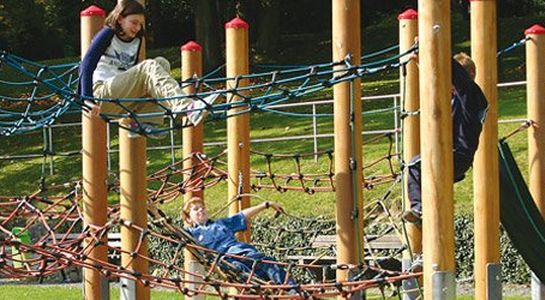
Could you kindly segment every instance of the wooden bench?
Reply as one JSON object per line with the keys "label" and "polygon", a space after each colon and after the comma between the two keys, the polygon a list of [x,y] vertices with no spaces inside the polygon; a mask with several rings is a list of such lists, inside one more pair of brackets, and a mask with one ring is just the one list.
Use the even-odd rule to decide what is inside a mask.
{"label": "wooden bench", "polygon": [[[121,233],[117,232],[115,233],[108,233],[108,239],[107,243],[109,247],[108,256],[109,261],[115,263],[120,261],[121,257],[120,252],[110,248],[121,249]],[[50,244],[55,242],[58,243],[62,241],[62,243],[69,243],[79,239],[81,234],[79,233],[74,233],[68,234],[58,233],[54,235],[54,240],[51,236],[46,239],[46,244]],[[60,273],[64,282],[71,282],[72,280],[67,276],[65,271],[61,269]],[[80,268],[76,268],[77,274],[78,279],[76,281],[81,280]],[[43,278],[40,278],[39,282],[42,283],[43,282]]]}
{"label": "wooden bench", "polygon": [[[391,250],[396,250],[401,249],[404,245],[398,235],[389,234],[391,235],[384,235],[380,236],[374,235],[366,235],[368,243],[364,243],[365,249],[365,253],[369,253],[369,249],[374,251]],[[293,261],[298,264],[313,265],[333,265],[337,263],[337,257],[329,255],[292,255],[287,257],[289,261]],[[328,249],[326,248],[334,249],[336,244],[336,235],[319,235],[311,242],[311,248],[316,249]],[[335,275],[333,270],[329,270],[326,275],[317,267],[313,272],[317,280],[322,280],[325,275],[328,278],[334,278]],[[371,262],[372,258],[378,259],[385,259],[385,257],[375,256],[366,256],[365,260]]]}
{"label": "wooden bench", "polygon": [[[398,249],[404,246],[397,235],[384,235],[380,236],[372,235],[368,235],[368,245],[365,245],[372,249],[381,250]],[[336,235],[319,235],[312,243],[312,248],[321,248],[333,246],[336,244]]]}
{"label": "wooden bench", "polygon": [[[121,233],[117,232],[113,233],[108,233],[108,238],[107,245],[112,248],[121,249]],[[66,234],[58,233],[54,235],[57,243],[61,242],[66,243],[76,240],[80,237],[80,233],[76,233]],[[109,249],[108,254],[108,258],[112,260],[120,260],[120,255],[119,251]],[[53,237],[48,237],[46,241],[46,245],[54,242]]]}

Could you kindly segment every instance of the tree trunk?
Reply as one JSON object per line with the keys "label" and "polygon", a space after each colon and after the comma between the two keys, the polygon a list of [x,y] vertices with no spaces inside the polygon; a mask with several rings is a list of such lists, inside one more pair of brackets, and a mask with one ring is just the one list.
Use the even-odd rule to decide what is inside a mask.
{"label": "tree trunk", "polygon": [[261,20],[259,24],[258,37],[257,46],[259,50],[265,53],[272,53],[277,49],[279,40],[280,30],[280,18],[281,16],[280,1],[276,0],[269,0],[265,1],[262,1],[262,6],[260,10]]}
{"label": "tree trunk", "polygon": [[193,4],[195,17],[195,24],[196,42],[200,44],[203,48],[203,70],[205,74],[217,67],[221,64],[221,47],[220,28],[223,28],[223,24],[218,24],[220,19],[217,9],[217,0],[193,0]]}

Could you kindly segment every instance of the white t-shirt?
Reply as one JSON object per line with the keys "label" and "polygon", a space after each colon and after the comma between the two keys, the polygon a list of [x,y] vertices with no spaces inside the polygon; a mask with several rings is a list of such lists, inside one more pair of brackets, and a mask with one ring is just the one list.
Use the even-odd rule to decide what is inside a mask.
{"label": "white t-shirt", "polygon": [[118,38],[115,34],[109,46],[101,57],[93,74],[93,83],[100,81],[105,81],[125,71],[136,64],[141,41],[141,38],[136,38],[129,42],[124,41]]}

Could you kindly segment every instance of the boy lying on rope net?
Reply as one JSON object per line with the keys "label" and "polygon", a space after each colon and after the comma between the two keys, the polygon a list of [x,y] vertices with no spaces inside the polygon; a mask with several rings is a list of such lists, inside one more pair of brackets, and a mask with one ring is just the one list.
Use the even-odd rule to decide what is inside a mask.
{"label": "boy lying on rope net", "polygon": [[[296,285],[295,280],[289,276],[283,268],[277,264],[272,263],[270,264],[261,262],[264,260],[271,261],[276,261],[273,258],[266,256],[251,245],[237,240],[235,236],[236,232],[247,230],[247,223],[252,217],[268,208],[272,208],[276,211],[281,213],[285,210],[277,203],[273,202],[265,202],[259,205],[247,208],[232,216],[216,220],[209,220],[208,213],[203,200],[198,197],[193,197],[183,205],[183,216],[184,220],[188,225],[187,230],[195,239],[200,244],[205,247],[220,253],[242,256],[249,259],[237,259],[233,257],[225,257],[225,260],[232,264],[244,273],[251,273],[253,262],[257,261],[255,269],[255,275],[261,279],[273,281],[276,284],[281,284]],[[290,293],[296,292],[294,289],[287,292]]]}
{"label": "boy lying on rope net", "polygon": [[[205,116],[208,111],[204,108],[214,103],[220,94],[214,94],[202,99],[193,101],[187,98],[176,80],[170,76],[170,64],[165,58],[161,57],[139,61],[139,54],[144,34],[145,16],[145,9],[137,0],[121,0],[106,19],[104,28],[96,34],[80,65],[80,79],[79,92],[84,99],[92,115],[97,115],[101,113],[123,113],[130,110],[142,113],[152,113],[162,111],[157,103],[149,102],[125,102],[126,109],[113,102],[101,101],[97,104],[87,100],[91,97],[102,98],[134,98],[150,96],[154,98],[173,98],[167,104],[173,111],[180,111],[186,109],[192,110],[187,115],[190,122],[194,125],[198,124]],[[162,124],[163,115],[151,117],[146,117],[142,123],[132,119],[130,126],[129,137],[138,137],[137,131],[144,131],[148,137],[157,138],[166,137],[167,131],[158,132],[154,131],[154,124]]]}

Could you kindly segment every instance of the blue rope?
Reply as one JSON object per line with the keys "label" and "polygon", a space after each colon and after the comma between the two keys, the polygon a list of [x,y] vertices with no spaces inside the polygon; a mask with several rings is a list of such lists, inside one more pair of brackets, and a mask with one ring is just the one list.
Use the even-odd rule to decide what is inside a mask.
{"label": "blue rope", "polygon": [[[115,114],[101,114],[105,119],[127,117],[135,119],[148,117],[169,116],[173,113],[161,102],[183,98],[202,99],[207,96],[218,93],[227,96],[236,95],[242,97],[244,101],[209,107],[212,119],[227,117],[227,110],[237,107],[246,107],[245,113],[254,109],[265,110],[270,110],[269,106],[307,95],[328,88],[337,83],[351,80],[355,78],[379,72],[400,65],[396,64],[383,65],[375,68],[369,68],[364,65],[350,65],[347,60],[301,67],[291,69],[244,75],[231,78],[204,78],[192,79],[182,82],[182,86],[190,84],[211,87],[215,83],[234,82],[238,85],[239,81],[259,78],[261,83],[240,87],[200,92],[189,95],[157,99],[152,99],[166,112],[138,113],[132,112],[125,104],[132,102],[149,102],[151,98],[134,98],[104,99],[89,97],[81,97],[76,94],[73,87],[78,81],[78,77],[73,75],[77,69],[78,64],[67,64],[51,66],[36,63],[2,51],[0,57],[1,62],[33,80],[21,82],[2,80],[1,83],[13,86],[27,86],[32,87],[32,96],[23,98],[5,97],[10,102],[23,102],[27,104],[16,112],[5,109],[0,110],[0,116],[3,120],[0,124],[1,134],[7,135],[29,129],[42,127],[50,124],[67,112],[74,112],[75,105],[83,105],[82,100],[102,101],[113,102],[120,106],[126,112]],[[56,96],[60,97],[62,101],[45,109],[37,111],[32,111],[32,104],[37,101],[46,100]],[[402,54],[367,65],[379,65],[384,62],[398,61]],[[263,95],[250,97],[242,95],[260,89],[267,89]],[[43,86],[51,92],[46,95],[38,94],[39,86]],[[390,51],[396,47],[392,47],[373,54],[371,57]],[[225,66],[221,66],[206,76],[220,71]],[[176,111],[176,113],[186,113],[192,110]],[[286,88],[295,83],[299,83],[294,87]],[[271,80],[262,80],[267,77]],[[34,72],[30,68],[35,68]]]}
{"label": "blue rope", "polygon": [[506,53],[507,53],[523,45],[531,38],[528,37],[526,37],[522,39],[505,48],[498,51],[497,53],[497,57],[499,57]]}

